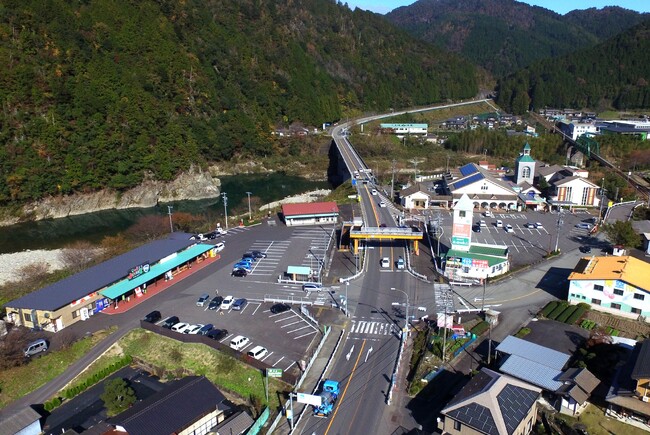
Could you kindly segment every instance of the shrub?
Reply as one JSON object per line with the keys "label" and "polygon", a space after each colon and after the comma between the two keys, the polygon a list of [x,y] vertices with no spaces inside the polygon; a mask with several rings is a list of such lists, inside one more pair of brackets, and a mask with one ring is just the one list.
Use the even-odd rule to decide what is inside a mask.
{"label": "shrub", "polygon": [[61,399],[60,397],[56,397],[52,400],[52,404],[54,408],[55,408],[61,405]]}
{"label": "shrub", "polygon": [[549,314],[548,318],[552,320],[554,320],[567,308],[568,304],[569,303],[563,302],[562,302]]}
{"label": "shrub", "polygon": [[576,321],[584,314],[586,310],[578,305],[577,308],[566,321],[567,324],[575,324]]}
{"label": "shrub", "polygon": [[531,329],[526,327],[522,327],[515,335],[515,337],[520,338],[521,338],[527,335],[531,332]]}
{"label": "shrub", "polygon": [[547,317],[548,317],[551,312],[558,306],[559,302],[557,301],[551,301],[542,309],[541,314],[542,316]]}
{"label": "shrub", "polygon": [[64,393],[64,397],[67,399],[72,399],[75,395],[74,390],[72,389],[66,389]]}
{"label": "shrub", "polygon": [[53,410],[54,408],[51,402],[49,401],[48,401],[44,403],[44,407],[45,411],[49,412]]}
{"label": "shrub", "polygon": [[488,330],[490,325],[487,321],[482,321],[473,327],[473,328],[469,331],[477,336],[481,336],[484,332]]}
{"label": "shrub", "polygon": [[566,322],[569,317],[576,311],[578,307],[576,306],[569,306],[558,316],[556,320],[559,322]]}
{"label": "shrub", "polygon": [[587,303],[583,302],[580,303],[576,306],[583,308],[587,311],[591,309],[591,305]]}

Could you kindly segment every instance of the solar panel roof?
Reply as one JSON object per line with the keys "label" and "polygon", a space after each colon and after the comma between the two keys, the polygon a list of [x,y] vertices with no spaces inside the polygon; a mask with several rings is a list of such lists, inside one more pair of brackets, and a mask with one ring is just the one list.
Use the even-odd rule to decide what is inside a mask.
{"label": "solar panel roof", "polygon": [[477,168],[474,164],[470,163],[467,164],[459,168],[459,170],[461,173],[463,177],[479,172]]}
{"label": "solar panel roof", "polygon": [[152,264],[197,242],[189,239],[190,235],[188,233],[185,238],[156,240],[64,279],[48,286],[7,303],[7,307],[53,311],[63,306],[80,299],[95,291],[99,290],[127,276],[131,268],[148,262]]}
{"label": "solar panel roof", "polygon": [[512,434],[519,425],[524,419],[532,407],[538,396],[536,391],[526,389],[515,386],[511,384],[507,384],[496,397],[500,408],[502,417],[507,428],[509,434]]}
{"label": "solar panel roof", "polygon": [[481,180],[485,178],[483,174],[479,172],[466,178],[461,179],[452,183],[454,189],[458,189],[466,186]]}
{"label": "solar panel roof", "polygon": [[459,408],[448,413],[449,416],[469,426],[478,430],[483,433],[492,435],[498,435],[499,432],[490,409],[484,406],[474,403],[472,403]]}

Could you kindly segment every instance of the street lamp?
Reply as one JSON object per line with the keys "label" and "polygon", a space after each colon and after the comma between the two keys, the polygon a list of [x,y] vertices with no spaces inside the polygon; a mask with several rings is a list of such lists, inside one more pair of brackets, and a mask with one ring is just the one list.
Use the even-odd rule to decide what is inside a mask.
{"label": "street lamp", "polygon": [[173,206],[169,206],[168,204],[168,212],[170,224],[170,231],[173,233],[172,213]]}
{"label": "street lamp", "polygon": [[559,241],[560,231],[562,226],[564,222],[563,217],[563,209],[560,207],[557,224],[557,233],[555,247],[554,253],[555,251],[557,254]]}
{"label": "street lamp", "polygon": [[602,212],[604,200],[604,184],[605,178],[603,177],[602,176],[601,183],[600,201],[599,216],[598,223],[600,224],[602,220]]}
{"label": "street lamp", "polygon": [[406,296],[406,308],[405,325],[404,329],[408,334],[409,327],[408,329],[409,321],[409,315],[408,317],[409,309],[409,299],[408,294],[404,291],[393,287],[392,286],[391,291],[398,291],[402,293]]}
{"label": "street lamp", "polygon": [[227,193],[223,192],[221,195],[223,199],[224,203],[225,222],[226,232],[228,229],[228,223],[227,204]]}
{"label": "street lamp", "polygon": [[345,304],[345,311],[346,317],[349,317],[349,306],[348,295],[349,281],[346,281],[346,285]]}
{"label": "street lamp", "polygon": [[251,206],[251,201],[250,199],[252,192],[246,192],[246,193],[248,197],[248,201],[249,217],[249,221],[253,220],[252,219]]}

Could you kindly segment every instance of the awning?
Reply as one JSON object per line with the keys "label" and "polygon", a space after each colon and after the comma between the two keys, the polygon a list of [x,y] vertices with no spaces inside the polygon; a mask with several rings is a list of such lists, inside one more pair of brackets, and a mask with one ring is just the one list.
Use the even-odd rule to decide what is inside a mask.
{"label": "awning", "polygon": [[311,271],[312,270],[308,267],[300,266],[288,266],[287,270],[287,274],[294,275],[292,274],[299,275],[309,275]]}
{"label": "awning", "polygon": [[198,244],[190,247],[183,251],[176,254],[162,263],[157,263],[151,266],[149,272],[130,280],[126,279],[119,282],[99,291],[100,294],[111,299],[115,299],[130,291],[176,267],[188,261],[197,257],[215,247],[209,244]]}

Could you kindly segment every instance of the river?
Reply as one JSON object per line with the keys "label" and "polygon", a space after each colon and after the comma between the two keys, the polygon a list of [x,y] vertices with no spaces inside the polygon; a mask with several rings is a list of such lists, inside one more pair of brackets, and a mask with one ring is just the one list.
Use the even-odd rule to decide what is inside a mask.
{"label": "river", "polygon": [[[142,216],[154,214],[168,215],[168,204],[173,207],[172,212],[186,212],[194,214],[207,214],[216,220],[224,217],[224,203],[220,197],[208,200],[192,201],[181,201],[150,208],[142,208],[119,210],[109,210],[64,218],[29,222],[0,228],[0,253],[20,252],[29,249],[55,249],[77,241],[99,242],[103,237],[115,235],[131,226]],[[248,212],[248,197],[246,192],[251,192],[252,202],[261,205],[294,195],[315,189],[332,188],[326,181],[310,181],[300,177],[290,176],[279,173],[229,176],[221,177],[221,191],[227,193],[227,203],[228,215],[243,214]]]}

